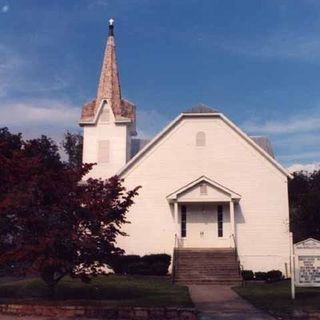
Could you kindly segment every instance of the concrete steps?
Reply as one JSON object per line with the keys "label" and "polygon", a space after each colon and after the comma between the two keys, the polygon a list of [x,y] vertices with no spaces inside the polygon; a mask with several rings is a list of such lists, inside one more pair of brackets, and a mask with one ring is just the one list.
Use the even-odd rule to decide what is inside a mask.
{"label": "concrete steps", "polygon": [[175,249],[175,281],[179,283],[190,284],[224,284],[235,285],[241,283],[241,277],[239,273],[239,265],[236,258],[234,249],[230,248],[221,248],[199,249],[195,248],[185,249]]}

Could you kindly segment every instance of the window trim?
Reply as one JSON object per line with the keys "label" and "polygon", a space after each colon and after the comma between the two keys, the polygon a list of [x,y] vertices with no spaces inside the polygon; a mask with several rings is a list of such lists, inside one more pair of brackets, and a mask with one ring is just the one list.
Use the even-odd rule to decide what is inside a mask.
{"label": "window trim", "polygon": [[181,238],[186,238],[187,236],[187,209],[185,205],[181,206],[181,225],[180,232]]}
{"label": "window trim", "polygon": [[222,205],[218,205],[217,208],[217,224],[218,238],[223,238],[224,236],[223,222],[224,218],[223,207]]}

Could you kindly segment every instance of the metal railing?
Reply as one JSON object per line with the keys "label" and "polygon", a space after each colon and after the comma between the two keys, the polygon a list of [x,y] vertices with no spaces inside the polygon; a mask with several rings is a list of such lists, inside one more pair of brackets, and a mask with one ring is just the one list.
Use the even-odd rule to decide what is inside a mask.
{"label": "metal railing", "polygon": [[179,239],[176,233],[175,235],[174,242],[174,246],[172,258],[172,283],[173,285],[175,281],[176,271],[176,265],[178,250],[175,250],[179,248]]}
{"label": "metal railing", "polygon": [[238,263],[238,271],[240,276],[241,276],[242,266],[240,262],[240,258],[239,258],[237,246],[235,236],[234,234],[231,234],[231,236],[233,240],[235,252],[235,258]]}

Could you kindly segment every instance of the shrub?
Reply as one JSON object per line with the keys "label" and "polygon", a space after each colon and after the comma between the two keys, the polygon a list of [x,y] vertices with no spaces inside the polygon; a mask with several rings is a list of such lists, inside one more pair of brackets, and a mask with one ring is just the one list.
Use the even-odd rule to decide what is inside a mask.
{"label": "shrub", "polygon": [[254,278],[254,274],[252,270],[244,270],[241,272],[243,280],[253,280]]}
{"label": "shrub", "polygon": [[127,274],[134,275],[150,275],[152,272],[150,266],[145,263],[141,261],[139,262],[134,262],[129,264],[127,270]]}
{"label": "shrub", "polygon": [[264,281],[268,280],[267,279],[267,272],[255,272],[254,274],[255,280]]}
{"label": "shrub", "polygon": [[269,282],[273,282],[282,280],[283,278],[282,272],[279,270],[272,270],[268,272],[267,273],[267,281]]}
{"label": "shrub", "polygon": [[110,266],[116,274],[127,274],[128,272],[128,267],[133,263],[138,263],[140,260],[141,259],[139,255],[124,255],[120,256],[113,258],[110,264]]}
{"label": "shrub", "polygon": [[167,275],[171,259],[170,255],[164,254],[152,254],[150,255],[146,255],[142,257],[135,255],[120,256],[113,259],[113,260],[110,264],[110,266],[116,274],[144,275]]}
{"label": "shrub", "polygon": [[151,265],[152,275],[162,276],[166,275],[168,272],[168,264],[166,264],[162,262],[156,262]]}
{"label": "shrub", "polygon": [[151,255],[146,255],[141,258],[143,262],[148,263],[146,264],[152,265],[152,264],[160,262],[165,264],[169,267],[171,259],[171,256],[166,254],[149,254]]}

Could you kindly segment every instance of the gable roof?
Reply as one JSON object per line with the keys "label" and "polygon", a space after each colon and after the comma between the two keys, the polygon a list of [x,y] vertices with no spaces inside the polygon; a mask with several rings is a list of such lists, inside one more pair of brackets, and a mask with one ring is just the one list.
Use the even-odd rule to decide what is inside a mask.
{"label": "gable roof", "polygon": [[267,137],[259,136],[250,136],[251,139],[257,144],[273,158],[275,158],[274,155],[273,149],[270,141]]}
{"label": "gable roof", "polygon": [[183,112],[184,113],[219,113],[218,111],[212,108],[207,106],[207,105],[202,104],[198,104],[190,108]]}
{"label": "gable roof", "polygon": [[308,238],[306,239],[298,242],[294,244],[295,248],[298,249],[302,247],[303,248],[307,249],[320,248],[320,241],[316,239],[312,238]]}
{"label": "gable roof", "polygon": [[222,120],[237,133],[249,144],[284,175],[292,179],[292,175],[279,163],[269,154],[262,148],[252,139],[231,121],[221,113],[215,112],[209,112],[201,113],[195,112],[191,113],[185,112],[187,113],[182,113],[171,122],[143,148],[129,161],[126,164],[117,174],[122,175],[126,172],[137,162],[150,150],[167,134],[184,118],[201,117],[218,117]]}
{"label": "gable roof", "polygon": [[231,199],[238,200],[238,202],[241,198],[241,195],[222,185],[212,180],[205,176],[202,176],[197,179],[178,189],[168,195],[167,197],[168,201],[178,199],[179,195],[189,190],[193,187],[203,182],[205,182],[209,185],[218,190],[230,196]]}

